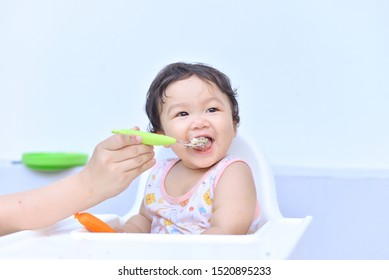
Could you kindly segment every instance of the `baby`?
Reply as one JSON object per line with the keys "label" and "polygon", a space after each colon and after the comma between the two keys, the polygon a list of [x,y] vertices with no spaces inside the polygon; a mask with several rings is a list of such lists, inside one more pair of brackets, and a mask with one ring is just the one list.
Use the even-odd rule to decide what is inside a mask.
{"label": "baby", "polygon": [[172,144],[171,148],[178,158],[164,160],[156,164],[151,173],[145,189],[144,202],[141,206],[139,214],[132,216],[120,230],[127,232],[197,234],[245,234],[254,232],[257,227],[258,216],[255,184],[249,166],[243,161],[227,154],[236,133],[240,119],[236,93],[232,88],[228,77],[216,69],[203,64],[173,63],[162,69],[155,78],[150,87],[147,95],[146,110],[150,122],[149,131],[167,135],[185,142],[190,142],[194,139],[207,139],[199,148],[189,148],[179,144]]}

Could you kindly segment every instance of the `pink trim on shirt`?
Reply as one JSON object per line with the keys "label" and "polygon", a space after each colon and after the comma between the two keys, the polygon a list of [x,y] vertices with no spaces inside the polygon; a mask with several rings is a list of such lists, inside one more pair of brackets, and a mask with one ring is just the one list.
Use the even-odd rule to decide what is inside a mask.
{"label": "pink trim on shirt", "polygon": [[200,185],[208,175],[216,166],[216,165],[207,171],[194,185],[191,189],[190,189],[184,194],[180,196],[174,197],[170,196],[167,192],[165,186],[165,182],[167,175],[174,165],[178,163],[180,160],[179,158],[175,158],[171,160],[170,160],[163,173],[162,174],[161,178],[160,191],[164,199],[170,203],[175,204],[179,204],[184,201],[190,198],[193,194],[199,187]]}
{"label": "pink trim on shirt", "polygon": [[[212,209],[213,205],[208,200],[214,198],[214,190],[227,166],[238,161],[248,164],[243,160],[228,156],[205,172],[203,176],[198,180],[190,190],[181,196],[173,197],[166,192],[165,186],[165,182],[168,172],[181,160],[176,158],[163,161],[162,163],[157,165],[153,170],[146,187],[145,194],[144,205],[153,217],[151,231],[153,233],[181,233],[185,234],[194,233],[200,233],[204,230],[209,227],[212,215]],[[255,232],[258,227],[259,207],[259,201],[257,201],[255,212],[255,216],[250,226],[248,233]]]}

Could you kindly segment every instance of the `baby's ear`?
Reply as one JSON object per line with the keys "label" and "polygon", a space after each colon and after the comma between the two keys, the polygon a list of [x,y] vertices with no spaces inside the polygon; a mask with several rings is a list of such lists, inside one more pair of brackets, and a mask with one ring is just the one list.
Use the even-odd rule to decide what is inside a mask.
{"label": "baby's ear", "polygon": [[234,132],[234,137],[236,137],[237,133],[237,128],[238,126],[236,121],[235,120],[233,124]]}

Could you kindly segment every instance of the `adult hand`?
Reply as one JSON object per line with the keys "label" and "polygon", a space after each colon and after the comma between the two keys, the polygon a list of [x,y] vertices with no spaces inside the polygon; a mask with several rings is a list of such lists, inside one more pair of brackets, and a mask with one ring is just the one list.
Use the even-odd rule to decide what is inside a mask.
{"label": "adult hand", "polygon": [[85,167],[79,174],[83,186],[89,189],[92,194],[102,199],[106,199],[112,197],[125,190],[135,178],[145,171],[152,167],[155,163],[153,146],[141,144],[141,137],[133,135],[125,135],[115,134],[103,141],[97,145],[90,160]]}

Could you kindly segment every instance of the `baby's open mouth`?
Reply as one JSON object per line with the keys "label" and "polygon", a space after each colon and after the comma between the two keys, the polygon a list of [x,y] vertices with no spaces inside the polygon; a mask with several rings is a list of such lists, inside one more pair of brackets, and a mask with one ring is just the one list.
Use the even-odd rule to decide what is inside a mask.
{"label": "baby's open mouth", "polygon": [[196,137],[191,139],[191,142],[190,142],[193,148],[194,149],[199,150],[203,150],[209,148],[212,143],[212,138],[204,136],[200,136],[202,137]]}

